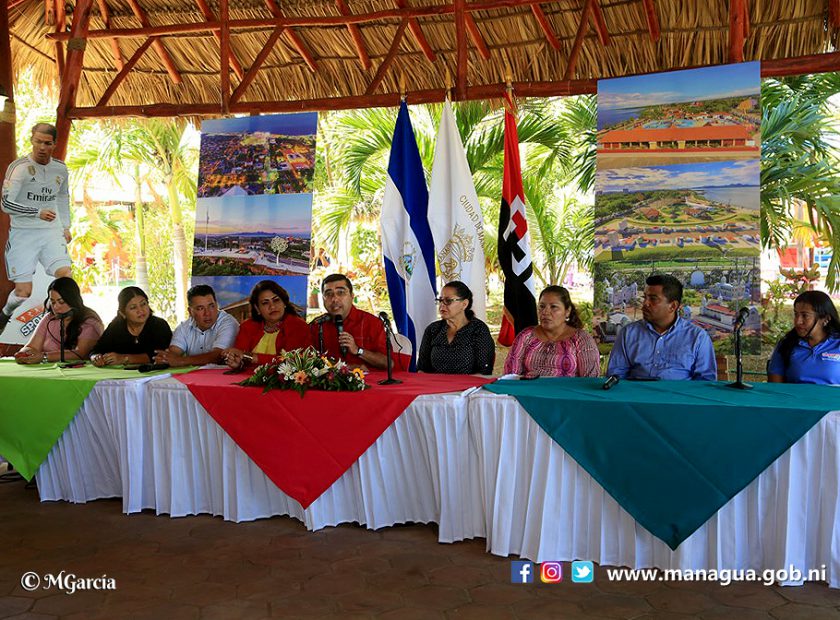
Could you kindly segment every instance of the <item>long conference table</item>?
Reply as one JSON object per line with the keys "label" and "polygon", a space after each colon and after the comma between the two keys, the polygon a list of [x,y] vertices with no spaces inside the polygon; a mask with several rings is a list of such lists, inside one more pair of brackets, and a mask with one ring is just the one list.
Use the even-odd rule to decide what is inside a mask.
{"label": "long conference table", "polygon": [[207,513],[237,522],[286,515],[299,519],[310,531],[342,523],[356,523],[374,529],[407,522],[438,523],[440,543],[485,537],[488,551],[499,556],[515,555],[538,562],[584,559],[607,565],[637,568],[731,570],[797,568],[804,573],[823,567],[830,587],[840,586],[840,410],[828,413],[785,452],[674,550],[643,527],[574,459],[535,422],[514,397],[477,388],[456,394],[423,395],[417,398],[335,483],[306,508],[281,491],[213,419],[184,385],[171,376],[149,380],[108,380],[97,383],[36,474],[42,501],[60,500],[81,503],[103,498],[121,498],[125,514],[149,509],[173,517]]}

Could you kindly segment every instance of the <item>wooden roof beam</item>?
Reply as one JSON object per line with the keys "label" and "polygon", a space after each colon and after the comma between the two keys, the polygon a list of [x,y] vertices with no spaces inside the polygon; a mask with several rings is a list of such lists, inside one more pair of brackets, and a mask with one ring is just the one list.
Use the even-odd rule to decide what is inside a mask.
{"label": "wooden roof beam", "polygon": [[[371,62],[360,30],[358,26],[354,24],[348,24],[347,27],[361,64],[364,70],[368,70],[371,66]],[[350,15],[351,11],[344,0],[336,0],[337,7],[342,15]]]}
{"label": "wooden roof beam", "polygon": [[[840,0],[828,0],[828,6],[829,22],[832,27],[836,28],[840,28]],[[11,4],[9,8],[11,9]]]}
{"label": "wooden roof beam", "polygon": [[[109,41],[115,66],[119,72],[124,68],[124,61],[120,47],[116,38],[112,37]],[[97,0],[97,3],[101,19],[102,19],[106,29],[110,29],[111,25],[110,18],[110,14],[106,0]]]}
{"label": "wooden roof beam", "polygon": [[603,46],[610,46],[610,38],[600,5],[600,0],[594,0],[592,7],[592,15],[596,31],[600,41]]}
{"label": "wooden roof beam", "polygon": [[467,87],[468,51],[466,37],[465,0],[454,0],[453,6],[455,11],[456,41],[456,68],[455,99],[462,100],[466,97]]}
{"label": "wooden roof beam", "polygon": [[[207,22],[216,21],[216,18],[206,1],[207,0],[196,0],[196,4]],[[244,76],[244,69],[231,49],[230,58],[230,65],[240,82]],[[214,37],[221,47],[221,35],[220,31],[213,30]]]}
{"label": "wooden roof beam", "polygon": [[654,3],[654,0],[642,0],[642,3],[650,35],[653,42],[658,42],[661,36],[661,32],[658,17]]}
{"label": "wooden roof beam", "polygon": [[486,60],[490,60],[490,51],[473,17],[470,13],[465,12],[464,17],[466,28],[474,45],[475,45],[480,55]]}
{"label": "wooden roof beam", "polygon": [[271,34],[238,86],[233,92],[230,98],[230,104],[233,105],[238,102],[255,77],[260,68],[272,51],[276,42],[283,33],[284,28],[282,26],[276,28]]}
{"label": "wooden roof beam", "polygon": [[556,50],[561,50],[561,44],[555,34],[551,25],[542,9],[539,5],[531,5],[531,10],[543,32],[550,46]]}
{"label": "wooden roof beam", "polygon": [[29,1],[30,0],[11,0],[8,2],[7,9],[10,13],[12,11],[11,10]]}
{"label": "wooden roof beam", "polygon": [[589,19],[592,9],[593,0],[585,0],[585,2],[581,16],[581,21],[578,28],[573,46],[569,56],[566,69],[563,80],[568,82],[572,77],[576,68],[577,60],[585,37],[589,29]]}
{"label": "wooden roof beam", "polygon": [[56,112],[56,122],[57,136],[54,157],[60,160],[65,159],[71,123],[69,112],[75,105],[76,95],[83,66],[84,55],[87,42],[86,37],[89,26],[89,20],[91,12],[91,0],[77,0],[74,10],[70,33],[72,37],[68,43],[65,70],[61,80],[58,104]]}
{"label": "wooden roof beam", "polygon": [[[428,42],[423,32],[419,23],[416,18],[410,18],[408,26],[409,30],[420,48],[429,62],[433,64],[436,60],[436,55],[431,46]],[[395,0],[395,3],[398,8],[406,8],[406,0]]]}
{"label": "wooden roof beam", "polygon": [[[288,27],[287,24],[277,23],[276,26],[282,25],[287,26],[284,30],[284,34],[290,43],[302,58],[309,68],[312,73],[317,73],[317,66],[314,57],[305,44],[292,27]],[[269,10],[276,19],[285,19],[282,10],[275,0],[265,0],[265,4]]]}
{"label": "wooden roof beam", "polygon": [[[64,0],[56,0],[55,5],[55,32],[64,32],[66,27],[66,14]],[[65,60],[64,49],[61,42],[56,41],[55,46],[55,55],[57,72],[60,81],[64,72]]]}
{"label": "wooden roof beam", "polygon": [[[169,54],[162,41],[157,38],[153,44],[153,48],[166,69],[172,81],[178,86],[183,82],[179,72],[176,67],[174,62]],[[150,24],[147,15],[139,5],[137,0],[127,0],[134,14],[140,21],[144,29],[150,29]]]}
{"label": "wooden roof beam", "polygon": [[106,90],[100,98],[96,105],[98,107],[105,106],[114,93],[150,46],[154,43],[156,38],[150,37],[137,49],[128,62],[123,65],[118,73],[109,85]]}
{"label": "wooden roof beam", "polygon": [[743,30],[745,39],[749,37],[751,28],[748,0],[745,0],[743,7],[744,18],[743,25]]}
{"label": "wooden roof beam", "polygon": [[388,53],[379,67],[376,74],[366,90],[365,95],[371,95],[378,87],[384,78],[385,74],[392,64],[398,50],[401,41],[408,23],[408,19],[402,19]]}
{"label": "wooden roof beam", "polygon": [[230,60],[231,56],[230,43],[229,14],[229,0],[220,0],[220,17],[223,25],[220,35],[220,85],[221,113],[226,116],[229,112],[230,102],[230,73],[231,67]]}
{"label": "wooden roof beam", "polygon": [[730,0],[729,13],[730,28],[729,29],[729,50],[728,59],[730,63],[738,63],[744,61],[745,26],[744,22],[746,13],[745,0]]}

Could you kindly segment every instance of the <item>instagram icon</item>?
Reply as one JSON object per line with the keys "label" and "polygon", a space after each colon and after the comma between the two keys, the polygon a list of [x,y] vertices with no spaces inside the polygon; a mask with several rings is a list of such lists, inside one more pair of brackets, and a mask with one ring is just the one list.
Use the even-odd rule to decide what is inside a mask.
{"label": "instagram icon", "polygon": [[558,583],[562,581],[562,567],[560,562],[542,562],[540,574],[542,583]]}

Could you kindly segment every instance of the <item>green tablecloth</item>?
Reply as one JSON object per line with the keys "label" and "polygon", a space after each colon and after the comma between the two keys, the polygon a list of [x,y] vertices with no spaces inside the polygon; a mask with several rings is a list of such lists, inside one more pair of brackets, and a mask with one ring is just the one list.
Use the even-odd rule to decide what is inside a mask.
{"label": "green tablecloth", "polygon": [[[120,368],[99,368],[89,365],[79,368],[61,369],[57,364],[41,365],[18,365],[12,360],[0,360],[0,454],[5,458],[29,481],[75,415],[97,381],[109,379],[135,379],[139,377],[167,373],[173,371],[160,371],[146,375]],[[186,372],[193,368],[184,368],[177,371]]]}
{"label": "green tablecloth", "polygon": [[484,388],[494,393],[513,395],[537,423],[598,482],[635,520],[674,549],[799,439],[829,411],[840,410],[840,387],[779,384],[755,384],[751,391],[734,390],[721,383],[683,381],[639,382],[623,381],[608,392],[601,389],[604,379],[547,378],[531,381],[501,380]]}

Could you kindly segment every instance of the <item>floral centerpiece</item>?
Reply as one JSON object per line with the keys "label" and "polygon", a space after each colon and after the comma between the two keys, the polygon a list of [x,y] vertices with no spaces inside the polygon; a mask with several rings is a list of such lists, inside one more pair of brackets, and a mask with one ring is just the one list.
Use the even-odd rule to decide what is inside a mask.
{"label": "floral centerpiece", "polygon": [[320,354],[312,347],[287,351],[282,351],[269,363],[258,366],[252,376],[239,383],[244,386],[262,386],[264,392],[274,389],[296,390],[302,397],[308,389],[332,391],[360,391],[366,389],[363,371],[359,368],[350,368],[344,361],[336,360]]}

